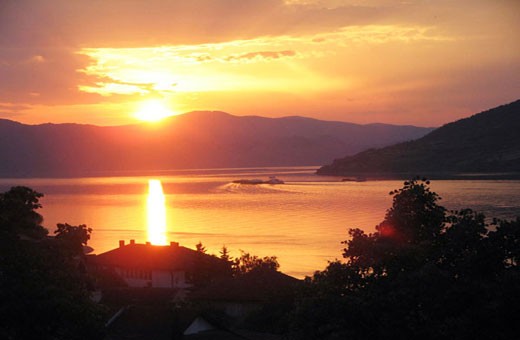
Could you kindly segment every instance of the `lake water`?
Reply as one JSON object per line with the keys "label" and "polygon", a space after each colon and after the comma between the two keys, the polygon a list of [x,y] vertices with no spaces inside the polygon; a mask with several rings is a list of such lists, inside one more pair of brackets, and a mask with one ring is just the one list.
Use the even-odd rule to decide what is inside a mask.
{"label": "lake water", "polygon": [[[148,241],[147,224],[147,199],[149,179],[160,179],[165,195],[167,227],[167,241],[175,241],[192,249],[200,240],[210,253],[216,254],[224,244],[235,257],[242,250],[261,256],[277,256],[281,265],[281,270],[291,275],[302,277],[324,268],[329,260],[341,257],[342,246],[340,242],[346,239],[348,228],[358,227],[370,233],[383,218],[392,201],[388,191],[402,187],[402,181],[341,182],[339,178],[313,175],[316,167],[229,169],[165,172],[154,176],[119,176],[65,179],[0,179],[0,188],[2,192],[14,185],[26,185],[46,195],[42,200],[44,224],[49,230],[54,230],[56,223],[86,224],[94,230],[89,244],[99,253],[115,248],[120,240],[135,239],[139,244]],[[471,208],[484,212],[486,216],[510,219],[520,214],[520,180],[470,180],[444,181],[432,181],[431,188],[442,196],[441,204],[450,209]],[[280,185],[247,185],[230,183],[237,179],[266,178],[274,174],[287,183]]]}

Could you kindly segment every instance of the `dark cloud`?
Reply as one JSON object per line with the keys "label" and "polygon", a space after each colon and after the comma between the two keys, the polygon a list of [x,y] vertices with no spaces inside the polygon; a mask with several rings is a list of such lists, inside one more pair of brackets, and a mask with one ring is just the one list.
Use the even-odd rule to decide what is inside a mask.
{"label": "dark cloud", "polygon": [[64,104],[73,103],[77,104],[95,102],[99,101],[99,96],[97,95],[83,93],[78,90],[78,84],[94,84],[98,79],[77,71],[83,68],[91,62],[89,58],[83,55],[76,54],[73,50],[65,48],[0,48],[1,61],[0,66],[0,97],[3,102],[34,104]]}
{"label": "dark cloud", "polygon": [[268,51],[252,52],[238,55],[234,55],[226,57],[225,60],[228,61],[251,60],[254,59],[277,59],[285,57],[292,57],[296,56],[296,52],[291,50],[287,50],[283,51]]}
{"label": "dark cloud", "polygon": [[207,54],[204,54],[200,55],[188,56],[188,58],[192,58],[197,61],[200,62],[212,61],[213,59],[214,58]]}
{"label": "dark cloud", "polygon": [[27,105],[11,104],[5,103],[7,104],[0,104],[0,118],[6,118],[15,117],[19,115],[24,111],[29,110],[31,107]]}
{"label": "dark cloud", "polygon": [[3,111],[7,111],[18,112],[30,109],[30,106],[26,105],[14,104],[0,104],[0,110]]}

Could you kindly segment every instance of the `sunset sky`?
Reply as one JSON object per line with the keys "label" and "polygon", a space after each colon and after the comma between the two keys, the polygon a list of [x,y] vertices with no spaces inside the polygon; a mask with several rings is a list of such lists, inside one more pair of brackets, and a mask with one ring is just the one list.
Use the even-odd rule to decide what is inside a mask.
{"label": "sunset sky", "polygon": [[259,115],[273,117],[296,115],[360,123],[378,122],[435,126],[520,98],[520,1],[516,0],[300,0],[150,0],[146,1],[128,0],[0,0],[0,117],[31,124],[72,122],[106,125],[137,123],[135,115],[152,102],[175,113],[197,110],[221,110],[237,115]]}

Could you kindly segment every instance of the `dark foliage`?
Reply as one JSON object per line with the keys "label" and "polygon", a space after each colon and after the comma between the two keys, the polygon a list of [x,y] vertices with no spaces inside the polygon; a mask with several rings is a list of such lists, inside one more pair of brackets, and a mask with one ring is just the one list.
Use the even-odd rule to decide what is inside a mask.
{"label": "dark foliage", "polygon": [[207,252],[206,248],[202,243],[200,240],[199,243],[196,244],[196,251],[201,253],[205,253]]}
{"label": "dark foliage", "polygon": [[299,299],[293,317],[292,336],[297,339],[509,339],[516,338],[520,328],[515,319],[520,314],[520,272],[518,267],[520,234],[520,219],[513,221],[495,220],[488,224],[484,216],[469,209],[450,212],[438,204],[440,197],[429,189],[428,181],[416,179],[404,183],[403,188],[393,192],[393,206],[387,211],[384,221],[376,227],[376,233],[366,234],[358,229],[351,229],[343,254],[346,263],[334,261],[323,271],[306,280],[306,286]]}
{"label": "dark foliage", "polygon": [[83,254],[83,247],[86,246],[91,234],[92,230],[85,225],[73,226],[66,223],[59,223],[55,232],[56,236],[56,239],[61,240],[68,249],[71,255],[75,256],[79,256]]}
{"label": "dark foliage", "polygon": [[26,187],[20,186],[12,187],[9,191],[0,194],[0,232],[3,239],[7,238],[11,239],[20,236],[35,238],[41,238],[47,235],[47,230],[41,226],[43,219],[41,215],[36,210],[42,207],[38,200],[44,195]]}
{"label": "dark foliage", "polygon": [[227,278],[238,277],[247,273],[256,272],[277,272],[279,265],[276,256],[271,256],[259,257],[241,250],[241,255],[236,258],[232,258],[225,246],[221,249],[219,258],[213,255],[207,255],[205,247],[200,242],[195,246],[199,256],[193,264],[194,266],[192,281],[196,287],[202,287],[206,286],[212,282]]}
{"label": "dark foliage", "polygon": [[277,271],[279,267],[279,264],[276,256],[266,256],[262,258],[243,251],[241,249],[241,256],[235,259],[232,264],[232,270],[235,275],[240,275],[255,271]]}
{"label": "dark foliage", "polygon": [[98,306],[90,301],[88,286],[89,282],[84,270],[82,247],[89,238],[90,230],[84,226],[72,226],[65,224],[58,228],[58,235],[54,238],[46,237],[47,230],[41,226],[42,216],[35,211],[41,207],[39,200],[43,195],[25,187],[14,187],[7,192],[0,195],[0,301],[0,339],[93,339],[102,337],[102,313]]}
{"label": "dark foliage", "polygon": [[224,244],[219,252],[220,256],[220,260],[221,259],[227,262],[231,262],[231,257],[228,249]]}
{"label": "dark foliage", "polygon": [[197,288],[204,287],[217,280],[231,276],[231,266],[230,262],[221,259],[213,255],[206,254],[206,249],[200,241],[196,246],[197,255],[193,263],[193,269],[190,276],[191,281]]}

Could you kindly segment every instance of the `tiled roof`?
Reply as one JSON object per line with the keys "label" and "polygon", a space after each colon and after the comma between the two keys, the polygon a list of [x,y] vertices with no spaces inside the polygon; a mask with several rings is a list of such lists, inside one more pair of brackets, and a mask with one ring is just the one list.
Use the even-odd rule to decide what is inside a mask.
{"label": "tiled roof", "polygon": [[190,297],[196,300],[229,301],[252,302],[264,302],[271,299],[279,297],[281,298],[293,294],[302,281],[277,271],[253,271],[234,278],[226,278],[213,282],[208,286],[192,293]]}
{"label": "tiled roof", "polygon": [[93,258],[89,256],[89,261],[93,262],[97,264],[131,268],[148,269],[181,270],[186,270],[192,268],[197,261],[211,261],[220,262],[221,260],[213,256],[201,253],[191,249],[174,244],[167,246],[159,246],[147,244],[139,244],[131,243],[98,255]]}

